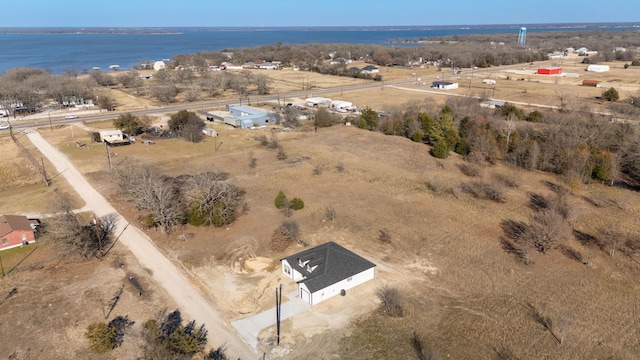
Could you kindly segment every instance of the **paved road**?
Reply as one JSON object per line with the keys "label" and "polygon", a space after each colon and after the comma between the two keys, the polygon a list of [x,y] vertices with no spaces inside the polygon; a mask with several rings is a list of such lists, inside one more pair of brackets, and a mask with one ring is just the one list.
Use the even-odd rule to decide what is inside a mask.
{"label": "paved road", "polygon": [[197,288],[193,286],[181,270],[161,253],[144,233],[134,226],[127,224],[125,219],[120,215],[100,193],[96,191],[72,164],[67,157],[52,146],[36,131],[30,131],[28,135],[29,139],[66,179],[86,203],[86,208],[91,209],[98,217],[114,213],[118,219],[115,234],[121,234],[118,241],[129,248],[143,267],[147,268],[156,282],[161,285],[179,306],[186,318],[195,320],[199,323],[204,323],[209,332],[209,343],[211,347],[216,347],[222,344],[226,344],[227,352],[230,359],[259,359],[257,353],[246,344],[228,325],[224,324],[216,310]]}
{"label": "paved road", "polygon": [[[258,343],[258,335],[261,330],[276,323],[276,307],[257,314],[253,316],[232,322],[233,328],[242,336],[244,340],[255,349]],[[281,307],[281,320],[289,318],[310,308],[310,305],[297,297],[297,292],[293,292],[293,293],[286,295],[288,301],[283,303]]]}

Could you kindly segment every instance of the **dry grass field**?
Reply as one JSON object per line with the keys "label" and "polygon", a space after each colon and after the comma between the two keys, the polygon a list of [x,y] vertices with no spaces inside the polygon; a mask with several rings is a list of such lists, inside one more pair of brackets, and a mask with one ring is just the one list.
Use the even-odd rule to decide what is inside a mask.
{"label": "dry grass field", "polygon": [[[319,304],[306,314],[284,321],[281,347],[269,347],[275,336],[272,328],[261,333],[259,348],[270,358],[416,359],[411,340],[414,332],[425,348],[445,358],[601,359],[632,359],[640,356],[639,259],[581,243],[569,233],[565,244],[579,252],[587,266],[554,249],[545,254],[534,252],[532,265],[524,265],[502,248],[500,223],[505,220],[527,221],[534,212],[528,205],[530,193],[553,195],[548,183],[562,184],[562,179],[544,173],[516,170],[519,187],[502,186],[506,202],[498,203],[474,198],[458,189],[462,183],[478,180],[497,183],[496,175],[512,176],[514,170],[500,165],[485,165],[476,179],[464,175],[458,166],[465,162],[456,155],[442,161],[429,156],[428,147],[405,139],[339,125],[314,132],[310,123],[291,132],[275,132],[289,159],[277,160],[276,151],[259,146],[258,135],[272,136],[270,129],[242,130],[215,123],[219,136],[194,145],[181,139],[154,139],[155,145],[133,144],[112,149],[114,166],[135,161],[152,164],[169,176],[212,170],[227,172],[232,182],[245,190],[249,210],[230,226],[219,228],[185,226],[167,235],[150,229],[145,231],[168,257],[182,264],[191,277],[210,297],[228,322],[272,307],[273,289],[281,282],[289,294],[296,285],[279,275],[279,259],[304,248],[296,244],[280,254],[267,249],[271,233],[285,218],[272,204],[278,191],[304,199],[305,208],[294,213],[291,219],[299,222],[303,240],[311,246],[334,240],[377,264],[377,279],[342,296]],[[155,288],[147,273],[119,246],[105,261],[66,262],[55,252],[55,244],[42,243],[16,270],[0,282],[0,300],[14,288],[18,291],[0,306],[0,336],[25,333],[9,347],[0,346],[0,358],[88,358],[87,343],[81,335],[88,324],[102,319],[101,302],[107,302],[122,283],[127,291],[115,311],[136,321],[122,348],[99,358],[110,359],[136,358],[141,323],[160,309],[176,307],[162,291],[150,291],[139,298],[126,280],[132,273],[149,289]],[[567,197],[574,229],[597,237],[600,229],[610,223],[632,234],[639,234],[640,194],[631,190],[591,184],[574,188]],[[59,147],[132,224],[140,226],[139,214],[123,197],[109,173],[104,145],[91,142],[88,133],[64,127],[41,133]],[[8,140],[0,142],[3,152],[13,154],[12,162],[1,167],[4,179],[17,179],[0,194],[0,212],[46,212],[45,190]],[[494,98],[555,105],[558,88],[571,93],[579,104],[603,91],[576,85],[585,76],[546,83],[536,75],[525,81],[499,80]],[[327,96],[377,108],[428,98],[443,102],[444,95],[392,88],[378,88]],[[404,299],[405,317],[389,318],[376,311],[375,288],[387,284],[398,286]],[[630,71],[613,67],[605,82],[612,85]],[[298,86],[299,78],[275,80],[280,91]],[[409,69],[389,69],[384,79],[410,77]],[[639,79],[630,77],[619,88],[632,95]],[[393,240],[387,245],[377,240],[377,231],[386,227]],[[550,331],[534,318],[535,312],[551,319]],[[333,207],[337,214],[334,221],[326,220],[326,207]],[[337,86],[318,75],[316,86]],[[249,152],[258,160],[256,168],[249,168]],[[65,187],[61,177],[53,179],[54,186]],[[462,86],[452,94],[466,94],[470,90]],[[471,92],[487,90],[472,84]],[[105,129],[108,123],[90,124]],[[89,145],[79,149],[76,140]],[[21,176],[8,175],[17,168]],[[436,70],[424,69],[426,77]]]}

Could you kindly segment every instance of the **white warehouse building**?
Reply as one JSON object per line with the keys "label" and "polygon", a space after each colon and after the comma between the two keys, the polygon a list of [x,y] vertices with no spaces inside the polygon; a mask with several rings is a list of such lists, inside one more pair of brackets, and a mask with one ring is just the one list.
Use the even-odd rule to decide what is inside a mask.
{"label": "white warehouse building", "polygon": [[284,275],[296,281],[298,285],[298,296],[310,305],[314,305],[320,302],[337,295],[346,295],[347,290],[375,278],[375,264],[350,251],[334,242],[329,242],[281,259],[282,271]]}

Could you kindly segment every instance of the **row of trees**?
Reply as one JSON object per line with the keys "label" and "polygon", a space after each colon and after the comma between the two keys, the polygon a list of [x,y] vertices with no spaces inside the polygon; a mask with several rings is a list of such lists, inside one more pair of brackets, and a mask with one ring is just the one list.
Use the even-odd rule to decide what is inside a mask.
{"label": "row of trees", "polygon": [[15,116],[17,111],[22,111],[33,113],[40,111],[47,105],[47,101],[54,100],[58,109],[67,106],[71,102],[84,102],[96,99],[98,85],[92,78],[81,80],[74,76],[54,76],[45,70],[33,68],[13,68],[0,75],[0,106],[8,111],[10,116]]}
{"label": "row of trees", "polygon": [[223,95],[226,91],[231,90],[240,96],[245,96],[249,94],[264,95],[269,94],[271,90],[271,81],[268,76],[261,74],[255,74],[249,71],[231,72],[224,71],[210,72],[207,67],[198,70],[191,66],[177,71],[173,69],[165,69],[158,71],[153,79],[143,79],[137,71],[126,72],[114,77],[104,74],[108,78],[108,82],[101,82],[105,86],[113,86],[119,84],[125,88],[134,91],[136,95],[150,96],[162,103],[169,103],[177,101],[180,93],[186,101],[191,102],[199,100],[205,97],[218,97]]}
{"label": "row of trees", "polygon": [[[195,113],[182,110],[171,116],[168,122],[168,136],[181,137],[191,142],[198,143],[203,139],[204,135],[202,131],[205,126],[204,121]],[[126,134],[134,136],[150,130],[150,124],[149,119],[145,117],[141,118],[135,116],[130,113],[125,113],[113,120],[113,126],[117,129],[121,130]]]}
{"label": "row of trees", "polygon": [[[510,104],[494,111],[480,108],[476,99],[450,99],[448,104],[435,113],[432,102],[412,103],[402,107],[386,109],[383,117],[372,109],[364,109],[359,120],[359,127],[405,137],[431,145],[432,156],[445,159],[452,150],[475,162],[490,162],[503,161],[530,170],[536,169],[565,175],[568,181],[587,182],[594,180],[606,182],[623,181],[635,186],[640,184],[640,135],[636,126],[625,122],[610,122],[609,118],[589,111],[533,111],[527,114],[522,110]],[[626,104],[627,110],[634,107]]]}

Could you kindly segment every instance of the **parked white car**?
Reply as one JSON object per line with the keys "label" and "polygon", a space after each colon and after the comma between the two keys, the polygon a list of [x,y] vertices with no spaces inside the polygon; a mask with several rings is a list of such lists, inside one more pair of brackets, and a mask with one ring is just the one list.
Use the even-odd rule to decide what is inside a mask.
{"label": "parked white car", "polygon": [[65,119],[76,119],[79,117],[76,115],[67,115],[66,114]]}

